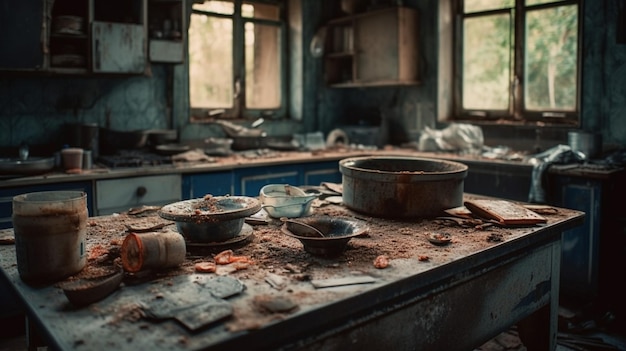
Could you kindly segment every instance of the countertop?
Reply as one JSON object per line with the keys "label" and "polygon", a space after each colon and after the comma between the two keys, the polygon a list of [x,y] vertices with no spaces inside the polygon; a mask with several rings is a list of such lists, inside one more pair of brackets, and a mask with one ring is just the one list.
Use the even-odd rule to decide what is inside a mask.
{"label": "countertop", "polygon": [[18,186],[104,179],[163,174],[186,174],[225,171],[244,168],[280,165],[294,163],[308,163],[330,161],[337,161],[349,157],[375,155],[394,155],[445,159],[462,162],[480,164],[493,167],[511,167],[529,172],[533,168],[529,163],[520,161],[512,161],[486,158],[478,155],[462,155],[446,152],[421,152],[414,149],[393,147],[379,150],[365,150],[346,148],[337,148],[312,151],[271,151],[258,153],[254,151],[238,152],[226,157],[211,157],[211,161],[176,161],[171,164],[145,166],[139,167],[109,168],[95,162],[94,168],[71,174],[58,170],[38,175],[11,177],[5,176],[0,184],[0,188]]}
{"label": "countertop", "polygon": [[[232,155],[223,157],[210,157],[210,161],[175,161],[169,164],[132,167],[110,168],[96,162],[93,168],[77,173],[66,173],[61,170],[55,170],[42,174],[30,176],[1,176],[0,188],[7,187],[21,186],[128,177],[165,174],[187,174],[226,171],[245,168],[282,165],[293,163],[309,163],[329,161],[338,161],[344,158],[360,156],[379,155],[393,155],[443,159],[465,163],[469,166],[471,171],[472,166],[487,170],[499,171],[505,169],[513,173],[520,172],[530,174],[534,164],[523,158],[523,154],[517,154],[512,159],[492,157],[464,153],[444,152],[422,152],[411,148],[391,147],[376,150],[366,149],[335,147],[335,148],[312,151],[283,151],[265,150],[261,152],[253,150],[233,153]],[[548,169],[549,173],[597,178],[606,178],[623,171],[624,167],[605,167],[587,163],[583,164],[552,165]]]}
{"label": "countertop", "polygon": [[[503,289],[479,283],[471,286],[482,291],[485,310],[462,311],[473,304],[452,303],[459,312],[452,318],[442,317],[438,328],[427,328],[424,335],[411,334],[444,345],[452,340],[438,331],[468,323],[464,332],[453,338],[454,345],[464,342],[479,345],[477,338],[487,329],[475,330],[475,325],[490,321],[489,332],[505,330],[511,322],[546,304],[544,297],[556,283],[545,285],[542,277],[527,273],[527,269],[558,270],[558,259],[542,263],[537,247],[550,242],[557,248],[540,251],[559,255],[560,231],[581,224],[584,215],[578,211],[562,209],[546,216],[548,224],[525,227],[476,227],[472,224],[462,225],[447,220],[419,219],[404,221],[371,217],[356,213],[340,205],[317,205],[314,214],[357,218],[368,223],[369,229],[366,235],[353,238],[344,253],[335,258],[314,257],[303,250],[300,242],[279,232],[280,221],[272,220],[266,225],[254,225],[252,235],[233,250],[235,255],[248,258],[251,263],[242,268],[231,264],[220,266],[215,274],[194,272],[195,263],[214,260],[212,256],[228,247],[207,245],[188,246],[187,258],[181,266],[173,269],[126,276],[122,287],[103,300],[84,308],[75,308],[68,302],[61,289],[54,285],[38,288],[29,287],[19,279],[15,262],[15,251],[13,245],[0,245],[0,270],[27,305],[28,313],[50,345],[62,349],[188,349],[213,348],[221,350],[253,345],[261,349],[279,349],[278,344],[297,348],[310,342],[314,344],[334,332],[332,328],[345,329],[379,316],[383,311],[398,308],[403,311],[401,301],[426,298],[469,279],[520,259],[532,262],[522,264],[512,272],[526,272],[523,279],[534,292],[524,298],[520,280],[513,275],[496,273],[497,280],[512,280],[513,286]],[[191,332],[174,320],[153,321],[146,317],[142,304],[178,291],[187,291],[187,299],[201,299],[209,295],[212,280],[218,277],[234,278],[246,287],[242,292],[225,300],[233,306],[233,316],[198,331]],[[126,214],[89,218],[86,248],[89,267],[107,266],[118,260],[120,244],[128,233],[127,226],[144,227],[165,221],[151,212],[139,217]],[[443,247],[427,242],[426,235],[433,232],[450,233],[453,242]],[[347,279],[365,279],[363,283],[316,289],[316,283]],[[376,268],[373,263],[381,254],[389,258],[389,267],[382,269]],[[511,306],[502,302],[514,298]],[[174,226],[166,226],[163,230],[175,230]],[[502,300],[490,294],[503,294]],[[465,200],[476,197],[466,193]],[[513,310],[499,311],[504,306]]]}

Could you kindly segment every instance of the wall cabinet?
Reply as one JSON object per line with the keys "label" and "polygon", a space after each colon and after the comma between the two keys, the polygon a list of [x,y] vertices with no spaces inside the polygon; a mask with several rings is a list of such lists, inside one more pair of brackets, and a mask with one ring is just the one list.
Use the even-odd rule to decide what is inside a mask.
{"label": "wall cabinet", "polygon": [[[122,73],[129,74],[143,74],[147,68],[147,0],[89,0],[85,1],[63,0],[48,1],[48,0],[21,2],[15,2],[0,0],[9,5],[0,15],[0,49],[3,53],[0,63],[0,70],[23,71],[33,71],[58,74]],[[26,27],[22,24],[26,18]],[[24,33],[21,28],[27,28]]]}
{"label": "wall cabinet", "polygon": [[148,0],[148,4],[149,58],[151,62],[176,63],[182,63],[184,60],[184,44],[186,36],[186,23],[185,10],[183,6],[184,0]]}
{"label": "wall cabinet", "polygon": [[[0,52],[0,70],[8,69],[11,70],[34,70],[41,69],[44,64],[44,54],[42,42],[42,25],[44,18],[44,1],[26,1],[0,0]],[[15,30],[19,27],[19,31]]]}
{"label": "wall cabinet", "polygon": [[418,14],[415,9],[404,7],[391,7],[385,9],[363,13],[333,20],[327,23],[324,62],[326,83],[330,86],[337,87],[352,87],[398,85],[411,85],[418,84]]}
{"label": "wall cabinet", "polygon": [[92,70],[96,73],[143,73],[146,65],[146,55],[144,41],[144,31],[143,26],[139,25],[101,22],[93,22],[92,27],[92,55],[93,61]]}

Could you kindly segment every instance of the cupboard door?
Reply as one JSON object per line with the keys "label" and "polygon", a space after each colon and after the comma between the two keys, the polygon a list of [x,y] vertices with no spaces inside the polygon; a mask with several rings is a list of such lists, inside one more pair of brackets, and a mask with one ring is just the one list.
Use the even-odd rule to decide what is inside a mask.
{"label": "cupboard door", "polygon": [[219,196],[229,195],[233,193],[233,175],[231,171],[219,172],[202,174],[184,175],[182,182],[182,195],[184,200],[203,197],[208,194]]}
{"label": "cupboard door", "polygon": [[562,237],[561,278],[560,278],[561,290],[563,294],[581,299],[591,300],[598,292],[598,282],[600,227],[601,220],[600,205],[602,200],[601,182],[591,181],[569,177],[557,177],[555,187],[557,193],[555,197],[556,206],[573,209],[585,212],[585,217],[583,225],[563,232]]}
{"label": "cupboard door", "polygon": [[236,170],[234,174],[234,195],[251,196],[258,196],[260,190],[264,185],[271,184],[280,184],[301,185],[300,174],[300,166],[296,165],[291,165],[287,166],[258,167]]}
{"label": "cupboard door", "polygon": [[417,12],[404,8],[397,8],[392,10],[382,11],[375,15],[358,18],[355,23],[354,34],[356,82],[368,83],[373,82],[408,82],[417,80]]}
{"label": "cupboard door", "polygon": [[29,70],[42,68],[44,60],[43,45],[44,47],[43,36],[44,32],[42,27],[44,19],[44,15],[43,1],[30,1],[0,0],[0,70]]}
{"label": "cupboard door", "polygon": [[146,66],[145,33],[143,25],[137,24],[114,23],[108,22],[99,22],[97,21],[92,23],[92,60],[93,64],[92,71],[98,73],[143,73]]}
{"label": "cupboard door", "polygon": [[410,85],[419,84],[418,59],[418,12],[412,8],[404,7],[392,7],[384,9],[373,11],[333,20],[329,22],[327,34],[326,48],[328,52],[325,56],[325,82],[334,87],[352,87]]}
{"label": "cupboard door", "polygon": [[339,169],[339,161],[331,161],[329,162],[323,162],[308,164],[303,166],[302,176],[303,178],[303,185],[318,186],[323,182],[342,183],[342,175]]}
{"label": "cupboard door", "polygon": [[154,205],[161,206],[181,200],[181,176],[177,174],[167,174],[169,175],[146,176],[126,178],[100,180],[96,181],[96,192],[97,216],[108,215],[117,212],[123,212],[135,207]]}

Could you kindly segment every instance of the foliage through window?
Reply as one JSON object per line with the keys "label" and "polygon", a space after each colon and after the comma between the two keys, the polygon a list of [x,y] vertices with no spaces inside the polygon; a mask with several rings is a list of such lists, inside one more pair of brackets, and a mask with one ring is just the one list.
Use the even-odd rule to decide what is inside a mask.
{"label": "foliage through window", "polygon": [[285,12],[281,1],[206,0],[204,1],[194,0],[189,29],[189,90],[192,122],[214,117],[227,118],[257,118],[263,116],[281,117],[285,115],[286,107],[285,38],[286,32]]}
{"label": "foliage through window", "polygon": [[581,1],[527,0],[457,0],[455,8],[457,12],[456,20],[455,69],[455,113],[458,119],[473,120],[504,120],[572,124],[578,124],[580,86],[579,51]]}

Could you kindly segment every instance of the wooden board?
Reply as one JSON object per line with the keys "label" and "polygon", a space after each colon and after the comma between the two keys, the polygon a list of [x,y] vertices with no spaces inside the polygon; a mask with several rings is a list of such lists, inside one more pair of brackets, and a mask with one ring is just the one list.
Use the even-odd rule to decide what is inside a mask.
{"label": "wooden board", "polygon": [[469,200],[465,202],[465,206],[474,213],[479,216],[495,220],[504,225],[520,225],[544,223],[547,222],[546,218],[520,205],[510,201],[504,200],[497,200],[478,199],[474,200]]}

